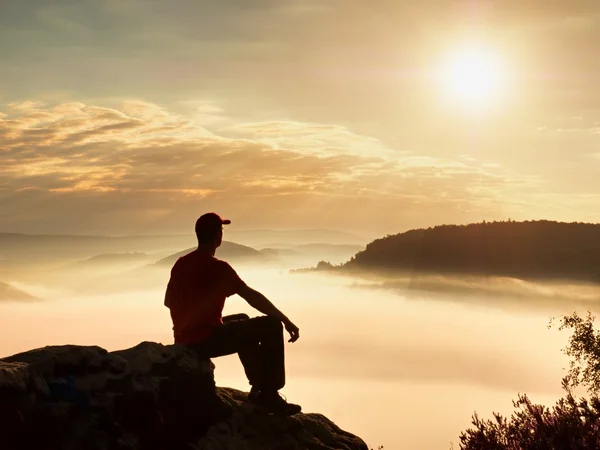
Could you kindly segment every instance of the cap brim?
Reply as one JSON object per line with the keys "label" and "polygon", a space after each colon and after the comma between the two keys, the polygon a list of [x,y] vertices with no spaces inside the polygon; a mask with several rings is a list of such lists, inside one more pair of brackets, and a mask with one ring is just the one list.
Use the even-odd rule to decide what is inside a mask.
{"label": "cap brim", "polygon": [[222,219],[222,224],[226,225],[231,224],[231,220],[227,219]]}

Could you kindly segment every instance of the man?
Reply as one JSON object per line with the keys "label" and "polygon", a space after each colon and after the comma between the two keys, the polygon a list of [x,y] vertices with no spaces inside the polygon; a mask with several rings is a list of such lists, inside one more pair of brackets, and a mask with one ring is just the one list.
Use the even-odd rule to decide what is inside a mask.
{"label": "man", "polygon": [[[171,271],[171,275],[166,291],[164,304],[169,308],[173,324],[175,343],[187,345],[203,357],[211,358],[238,353],[251,387],[248,399],[268,412],[282,414],[294,414],[300,412],[301,407],[287,402],[277,393],[285,384],[283,325],[290,335],[289,342],[295,342],[299,337],[299,329],[263,295],[245,284],[227,262],[215,258],[215,251],[222,244],[223,226],[232,222],[214,213],[207,213],[198,218],[195,225],[195,231],[198,241],[198,248],[177,260]],[[250,319],[246,314],[222,318],[225,298],[237,294],[265,316]]]}

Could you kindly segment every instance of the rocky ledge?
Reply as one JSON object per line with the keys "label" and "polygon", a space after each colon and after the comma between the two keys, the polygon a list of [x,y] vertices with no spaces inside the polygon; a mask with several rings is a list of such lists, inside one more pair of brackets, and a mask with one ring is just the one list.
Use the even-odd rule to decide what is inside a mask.
{"label": "rocky ledge", "polygon": [[9,450],[109,450],[278,449],[284,450],[319,449],[367,450],[366,444],[359,438],[342,430],[321,414],[301,414],[291,417],[272,416],[257,412],[247,401],[247,394],[233,389],[215,387],[213,365],[210,360],[200,360],[182,346],[144,342],[130,349],[112,352],[93,346],[53,346],[37,349],[0,359],[0,407],[1,449]]}

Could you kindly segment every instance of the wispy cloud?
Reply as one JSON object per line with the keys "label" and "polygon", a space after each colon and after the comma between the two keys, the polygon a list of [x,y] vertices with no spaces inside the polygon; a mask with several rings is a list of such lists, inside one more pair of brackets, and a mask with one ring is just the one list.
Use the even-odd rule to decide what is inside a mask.
{"label": "wispy cloud", "polygon": [[[463,208],[479,203],[491,208],[498,200],[509,201],[514,190],[532,187],[534,182],[500,167],[471,160],[438,158],[390,149],[375,138],[358,134],[336,125],[288,121],[248,122],[213,129],[200,125],[196,117],[180,115],[150,102],[128,101],[116,109],[77,102],[53,105],[25,102],[7,105],[0,120],[0,140],[3,154],[0,169],[8,177],[0,188],[2,204],[9,213],[0,225],[4,230],[32,224],[22,208],[33,208],[59,223],[62,216],[71,225],[89,226],[95,216],[125,216],[137,227],[144,226],[147,215],[143,210],[157,208],[164,213],[166,223],[170,210],[177,228],[182,218],[195,215],[203,207],[221,206],[245,216],[252,210],[254,217],[282,224],[300,220],[305,225],[316,219],[320,227],[339,222],[363,227],[373,220],[369,216],[387,219],[392,227],[403,211],[423,212],[430,207]],[[222,108],[200,104],[196,110],[203,114],[216,114],[230,122]],[[357,200],[362,205],[360,213],[355,211]]]}

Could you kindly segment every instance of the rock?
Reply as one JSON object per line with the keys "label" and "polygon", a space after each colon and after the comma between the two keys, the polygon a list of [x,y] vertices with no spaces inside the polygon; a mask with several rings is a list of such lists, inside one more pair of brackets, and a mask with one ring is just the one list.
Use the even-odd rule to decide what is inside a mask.
{"label": "rock", "polygon": [[0,359],[0,421],[2,432],[1,450],[129,450],[258,449],[323,450],[328,449],[367,450],[367,446],[357,437],[340,429],[323,416],[316,414],[301,414],[291,417],[280,417],[258,413],[247,400],[247,394],[233,389],[215,387],[214,366],[211,361],[200,359],[184,346],[143,342],[133,348],[110,353],[99,347],[69,346],[46,347]]}
{"label": "rock", "polygon": [[56,375],[67,374],[72,375],[83,372],[91,372],[103,370],[108,352],[100,347],[94,346],[89,347],[83,346],[66,345],[64,346],[50,346],[33,350],[4,358],[0,361],[7,362],[18,362],[25,363],[37,373],[41,375]]}
{"label": "rock", "polygon": [[232,405],[233,414],[225,420],[216,424],[209,429],[206,435],[195,443],[193,448],[200,450],[260,449],[295,450],[367,450],[366,444],[359,438],[342,430],[324,416],[317,414],[300,414],[290,417],[273,416],[255,412],[253,407],[247,403],[247,394],[230,388],[218,388],[218,393],[223,401]]}
{"label": "rock", "polygon": [[120,358],[126,362],[130,371],[139,374],[144,374],[150,372],[153,366],[165,364],[171,360],[185,353],[185,347],[176,345],[170,346],[165,346],[161,344],[150,342],[143,342],[129,349],[112,352],[112,355]]}
{"label": "rock", "polygon": [[0,361],[0,393],[26,392],[28,389],[29,379],[30,381],[28,365],[24,363],[13,363]]}

